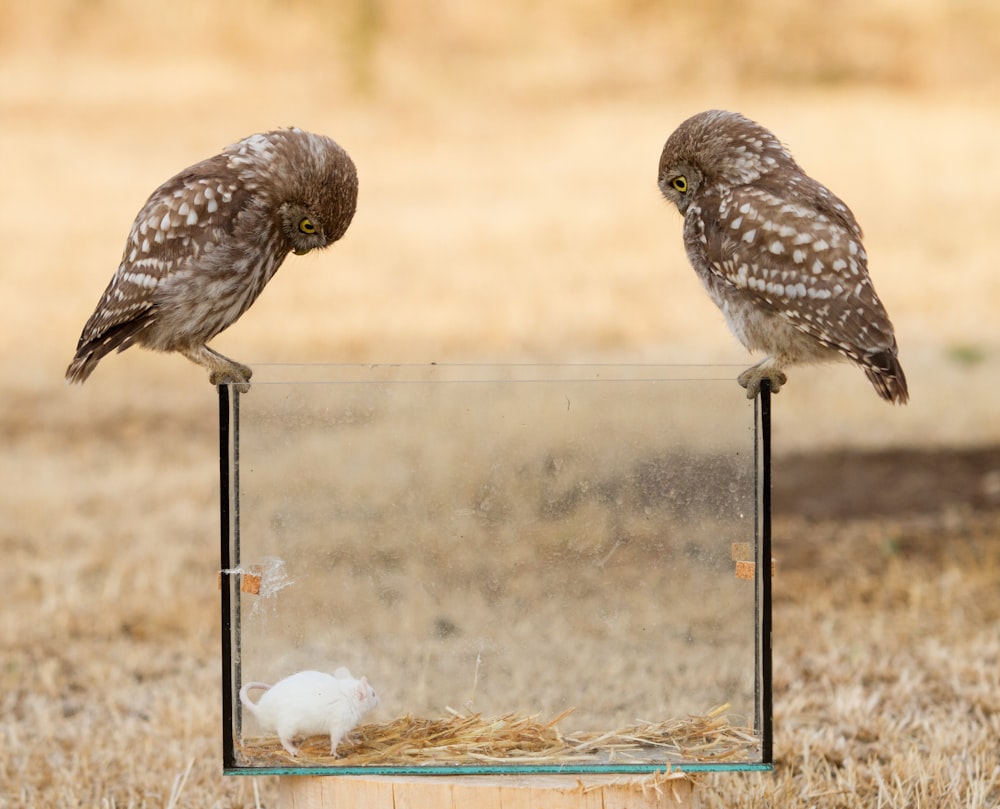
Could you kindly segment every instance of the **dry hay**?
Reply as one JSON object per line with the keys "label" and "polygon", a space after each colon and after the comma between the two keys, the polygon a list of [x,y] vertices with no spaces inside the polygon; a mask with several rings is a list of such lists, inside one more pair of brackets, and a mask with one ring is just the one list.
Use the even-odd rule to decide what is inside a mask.
{"label": "dry hay", "polygon": [[238,747],[243,756],[259,765],[264,761],[271,765],[303,767],[430,766],[543,766],[614,764],[737,762],[757,759],[760,741],[751,728],[731,725],[725,712],[732,706],[724,703],[703,714],[657,722],[643,722],[612,732],[584,731],[563,735],[556,725],[574,710],[570,708],[547,722],[514,713],[486,719],[480,714],[464,714],[449,708],[448,716],[436,719],[403,716],[385,724],[365,724],[340,745],[338,758],[329,755],[329,738],[315,735],[304,741],[293,759],[274,737],[251,738]]}

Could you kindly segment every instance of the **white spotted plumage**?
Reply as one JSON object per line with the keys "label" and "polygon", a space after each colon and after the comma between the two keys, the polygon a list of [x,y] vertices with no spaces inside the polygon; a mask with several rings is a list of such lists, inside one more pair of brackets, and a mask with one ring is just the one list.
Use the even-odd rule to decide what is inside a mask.
{"label": "white spotted plumage", "polygon": [[684,216],[684,242],[689,259],[736,336],[750,351],[763,351],[769,356],[739,376],[749,396],[755,396],[763,379],[769,379],[775,392],[787,380],[782,369],[788,365],[846,357],[863,369],[879,395],[891,402],[906,403],[908,392],[891,323],[869,277],[861,229],[848,207],[827,189],[804,173],[781,143],[768,130],[738,114],[715,110],[697,114],[680,125],[665,144],[659,164],[658,184],[665,198],[674,203]]}
{"label": "white spotted plumage", "polygon": [[152,193],[132,224],[119,267],[82,332],[74,358],[65,375],[70,382],[83,382],[107,353],[137,344],[156,350],[179,352],[209,369],[212,383],[233,382],[245,391],[252,370],[217,353],[205,344],[248,310],[290,251],[298,254],[325,247],[342,237],[353,218],[357,196],[357,174],[349,155],[331,139],[296,129],[284,129],[250,136],[171,178]]}

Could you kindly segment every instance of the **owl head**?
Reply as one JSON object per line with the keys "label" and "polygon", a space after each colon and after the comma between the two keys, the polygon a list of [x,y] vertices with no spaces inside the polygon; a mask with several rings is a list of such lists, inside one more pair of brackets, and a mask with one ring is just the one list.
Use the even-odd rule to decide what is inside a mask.
{"label": "owl head", "polygon": [[783,168],[799,171],[797,164],[784,146],[765,128],[739,114],[720,110],[710,110],[695,115],[683,122],[669,137],[662,151],[658,171],[658,185],[665,198],[675,204],[683,214],[702,189],[712,184],[741,185],[758,181],[769,173]]}
{"label": "owl head", "polygon": [[266,203],[276,220],[277,229],[284,238],[288,250],[298,255],[329,246],[344,235],[356,210],[358,187],[356,168],[346,151],[328,137],[290,128],[254,135],[229,148],[235,153],[232,162],[245,164],[245,169],[253,169],[254,181],[267,188]]}

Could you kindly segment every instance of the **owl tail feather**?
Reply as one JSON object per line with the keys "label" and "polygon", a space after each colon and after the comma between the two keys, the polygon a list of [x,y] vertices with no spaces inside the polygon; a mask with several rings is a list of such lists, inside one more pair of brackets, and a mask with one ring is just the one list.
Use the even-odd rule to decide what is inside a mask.
{"label": "owl tail feather", "polygon": [[879,352],[867,354],[864,359],[863,370],[878,394],[887,401],[894,404],[906,404],[909,398],[905,375],[896,355],[895,351],[887,350]]}
{"label": "owl tail feather", "polygon": [[79,350],[65,372],[65,378],[68,383],[75,384],[81,384],[88,378],[102,358],[112,349],[101,346],[94,350]]}
{"label": "owl tail feather", "polygon": [[98,335],[87,339],[81,336],[75,355],[65,373],[66,382],[73,384],[82,384],[91,374],[103,357],[115,350],[121,352],[133,344],[141,331],[150,325],[152,321],[149,317],[135,319],[118,324]]}

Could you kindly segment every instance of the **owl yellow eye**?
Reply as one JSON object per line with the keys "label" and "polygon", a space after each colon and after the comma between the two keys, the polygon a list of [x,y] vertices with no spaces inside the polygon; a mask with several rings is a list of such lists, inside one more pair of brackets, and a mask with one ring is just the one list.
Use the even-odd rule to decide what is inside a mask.
{"label": "owl yellow eye", "polygon": [[688,183],[686,177],[682,176],[676,176],[671,182],[671,186],[677,191],[684,194],[688,189]]}
{"label": "owl yellow eye", "polygon": [[305,234],[316,234],[316,227],[309,218],[302,218],[298,225],[298,229]]}

